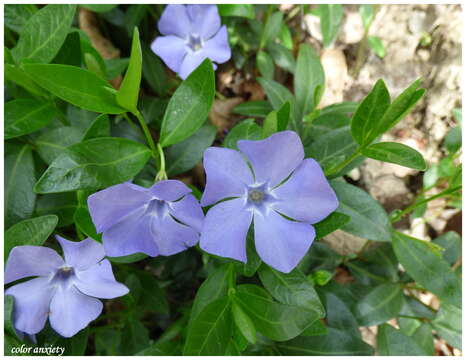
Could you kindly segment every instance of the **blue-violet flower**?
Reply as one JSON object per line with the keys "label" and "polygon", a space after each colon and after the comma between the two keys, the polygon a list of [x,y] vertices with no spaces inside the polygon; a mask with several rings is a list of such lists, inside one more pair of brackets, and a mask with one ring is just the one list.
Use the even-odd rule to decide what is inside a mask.
{"label": "blue-violet flower", "polygon": [[294,269],[310,247],[315,236],[315,231],[312,225],[322,220],[338,207],[338,201],[334,192],[327,181],[319,164],[314,159],[304,159],[303,145],[298,135],[291,131],[284,131],[272,135],[266,139],[257,141],[241,140],[237,144],[240,151],[210,146],[204,153],[204,164],[207,180],[206,187],[201,200],[201,206],[211,205],[223,200],[211,208],[207,213],[201,233],[200,245],[203,250],[213,254],[247,262],[246,249],[246,237],[252,221],[254,222],[254,240],[257,253],[265,263],[282,272],[287,273]]}
{"label": "blue-violet flower", "polygon": [[144,253],[153,257],[160,255],[168,256],[185,250],[198,242],[204,216],[201,207],[187,186],[178,180],[166,180],[157,182],[151,188],[145,188],[128,182],[110,187],[89,196],[88,203],[89,211],[98,233],[103,233],[102,239],[106,255],[112,257],[124,256],[136,253]]}
{"label": "blue-violet flower", "polygon": [[102,311],[103,304],[98,298],[109,299],[119,297],[128,293],[128,288],[115,280],[110,262],[104,258],[104,250],[102,245],[91,239],[75,242],[56,236],[63,250],[64,259],[53,250],[42,246],[16,246],[11,251],[5,268],[5,284],[28,277],[36,278],[14,285],[6,290],[5,295],[14,296],[13,325],[18,332],[33,335],[42,330],[48,317],[52,328],[63,337],[70,337],[74,335],[99,316]]}
{"label": "blue-violet flower", "polygon": [[157,37],[152,44],[151,48],[166,64],[171,69],[184,79],[194,70],[207,58],[217,63],[223,63],[229,60],[231,56],[231,50],[229,46],[227,30],[225,26],[221,26],[221,21],[216,5],[191,5],[169,4],[166,7],[158,23],[159,32],[164,36]]}

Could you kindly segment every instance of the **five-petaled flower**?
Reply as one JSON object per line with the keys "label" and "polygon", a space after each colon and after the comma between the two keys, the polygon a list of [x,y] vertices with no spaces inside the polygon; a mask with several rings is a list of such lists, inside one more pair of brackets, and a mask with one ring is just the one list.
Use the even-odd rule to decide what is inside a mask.
{"label": "five-petaled flower", "polygon": [[213,254],[247,262],[246,249],[246,237],[252,221],[254,222],[254,236],[257,253],[265,263],[282,272],[286,273],[294,269],[310,247],[315,236],[315,231],[312,225],[322,220],[338,207],[338,201],[334,192],[327,181],[319,164],[314,159],[304,159],[304,150],[300,139],[296,133],[291,131],[284,131],[259,141],[240,140],[237,144],[240,151],[210,146],[204,153],[204,163],[207,179],[206,187],[201,200],[202,206],[218,203],[209,210],[206,216],[201,234],[200,245],[203,250]]}
{"label": "five-petaled flower", "polygon": [[184,79],[194,70],[207,58],[217,63],[223,63],[229,60],[231,56],[231,51],[228,42],[228,36],[226,26],[221,26],[221,22],[216,5],[189,5],[169,4],[165,9],[158,23],[159,32],[164,36],[157,37],[151,45],[152,50],[166,63],[168,67]]}
{"label": "five-petaled flower", "polygon": [[50,248],[39,246],[16,246],[11,251],[5,268],[5,284],[27,277],[35,277],[34,279],[17,284],[7,289],[5,295],[14,296],[13,325],[19,332],[32,335],[42,331],[48,317],[52,328],[63,337],[70,337],[74,335],[99,316],[102,311],[102,302],[97,298],[110,299],[122,296],[128,293],[128,288],[115,280],[110,262],[104,258],[104,250],[102,245],[89,238],[79,242],[69,241],[60,237],[56,236],[63,250],[65,260],[56,252]]}
{"label": "five-petaled flower", "polygon": [[124,256],[137,253],[144,253],[153,257],[158,255],[169,256],[185,250],[198,242],[204,216],[199,203],[191,193],[190,189],[180,181],[174,180],[157,181],[151,188],[145,188],[128,182],[110,187],[89,196],[88,203],[89,211],[97,231],[103,233],[102,237],[106,255],[113,257]]}

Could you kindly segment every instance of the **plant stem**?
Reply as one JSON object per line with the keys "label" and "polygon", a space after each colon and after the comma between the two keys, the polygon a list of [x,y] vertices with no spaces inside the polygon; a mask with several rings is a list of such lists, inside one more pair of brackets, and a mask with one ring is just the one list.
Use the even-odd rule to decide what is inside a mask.
{"label": "plant stem", "polygon": [[144,134],[152,152],[152,156],[156,159],[157,159],[158,152],[156,148],[155,144],[149,129],[141,113],[137,110],[132,114],[138,119],[138,120],[143,130]]}
{"label": "plant stem", "polygon": [[330,169],[325,172],[325,176],[329,176],[337,173],[354,160],[360,153],[360,148],[359,148],[355,150],[355,151],[351,156],[347,158],[339,164],[336,166]]}
{"label": "plant stem", "polygon": [[165,159],[164,152],[162,147],[159,142],[157,145],[157,146],[159,157],[159,171],[157,172],[155,180],[156,182],[160,180],[165,180],[168,178],[165,169]]}

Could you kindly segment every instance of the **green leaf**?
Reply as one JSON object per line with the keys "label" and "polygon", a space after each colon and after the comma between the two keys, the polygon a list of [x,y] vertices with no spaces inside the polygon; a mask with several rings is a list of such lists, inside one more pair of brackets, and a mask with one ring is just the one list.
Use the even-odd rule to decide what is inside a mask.
{"label": "green leaf", "polygon": [[453,231],[449,231],[434,239],[432,242],[440,246],[444,249],[442,253],[442,258],[446,261],[452,266],[460,257],[462,253],[462,243],[461,238],[459,234]]}
{"label": "green leaf", "polygon": [[12,335],[16,335],[16,332],[14,328],[13,321],[14,298],[14,297],[10,295],[6,295],[5,297],[4,295],[4,330]]}
{"label": "green leaf", "polygon": [[395,253],[399,261],[409,275],[421,286],[438,296],[442,302],[458,306],[461,304],[461,282],[452,270],[447,262],[441,258],[437,251],[433,250],[430,243],[410,237],[401,233],[395,232],[393,238],[393,245]]}
{"label": "green leaf", "polygon": [[52,64],[25,64],[23,67],[27,74],[33,78],[40,86],[49,91],[56,96],[78,107],[99,113],[118,114],[125,112],[116,102],[115,97],[109,83],[104,80],[90,71],[68,65]]}
{"label": "green leaf", "polygon": [[347,215],[352,219],[347,224],[341,227],[341,229],[357,236],[376,241],[391,241],[392,235],[392,230],[390,221],[385,211],[379,203],[371,197],[368,193],[361,189],[352,185],[342,182],[332,181],[331,185],[335,192],[339,201],[339,207],[337,211]]}
{"label": "green leaf", "polygon": [[227,349],[228,343],[226,340],[230,338],[232,333],[232,325],[230,307],[230,299],[227,297],[223,297],[210,303],[201,311],[199,315],[194,318],[188,330],[186,342],[183,352],[183,356],[194,356],[223,355]]}
{"label": "green leaf", "polygon": [[31,147],[27,144],[5,143],[5,162],[4,166],[5,174],[5,191],[4,195],[5,217],[5,227],[7,228],[21,220],[28,218],[32,215],[35,205],[36,196],[33,191],[33,187],[36,180],[35,173],[34,164]]}
{"label": "green leaf", "polygon": [[124,78],[118,91],[115,96],[118,104],[122,107],[134,113],[138,112],[137,111],[138,98],[142,72],[142,52],[139,37],[139,32],[137,28],[134,28],[131,52],[129,64]]}
{"label": "green leaf", "polygon": [[187,79],[182,82],[171,98],[164,116],[162,123],[160,138],[160,144],[164,147],[180,142],[195,133],[205,121],[212,105],[215,94],[215,79],[212,64],[209,59],[205,59],[201,65],[189,75]]}
{"label": "green leaf", "polygon": [[322,319],[325,315],[325,310],[314,288],[311,283],[300,270],[296,269],[287,274],[282,273],[264,264],[262,264],[258,272],[260,278],[265,287],[272,295],[275,299],[284,304],[302,307],[314,311]]}
{"label": "green leaf", "polygon": [[83,141],[95,138],[106,137],[110,137],[110,123],[109,118],[107,114],[100,115],[94,120],[86,131],[82,139]]}
{"label": "green leaf", "polygon": [[403,302],[403,294],[401,286],[399,284],[389,283],[383,284],[376,287],[358,302],[356,309],[356,315],[361,326],[371,326],[380,324],[396,317],[401,309]]}
{"label": "green leaf", "polygon": [[233,113],[242,115],[246,116],[259,117],[266,117],[273,109],[268,101],[258,100],[260,101],[250,101],[244,102],[234,107],[232,110]]}
{"label": "green leaf", "polygon": [[288,50],[293,50],[293,41],[290,29],[287,25],[286,22],[283,22],[280,29],[279,40]]}
{"label": "green leaf", "polygon": [[255,285],[239,285],[235,297],[235,298],[242,308],[253,321],[257,330],[265,336],[276,341],[285,341],[295,337],[301,333],[319,317],[317,312],[301,307],[277,303],[270,299],[268,293],[263,289]]}
{"label": "green leaf", "polygon": [[313,336],[326,335],[328,332],[328,330],[321,320],[315,320],[309,327],[305,329],[301,336]]}
{"label": "green leaf", "polygon": [[325,83],[325,74],[322,65],[318,56],[310,45],[301,43],[298,55],[294,80],[294,92],[296,96],[297,105],[301,118],[312,111],[318,104],[320,97],[315,102],[314,95],[319,85],[323,94]]}
{"label": "green leaf", "polygon": [[121,354],[118,355],[133,355],[138,352],[148,347],[150,340],[149,335],[149,331],[144,326],[142,322],[138,319],[133,317],[128,317],[122,330]]}
{"label": "green leaf", "polygon": [[247,119],[242,121],[238,124],[232,128],[226,137],[223,144],[225,147],[233,149],[238,150],[237,145],[237,140],[257,140],[261,139],[261,135],[262,131],[261,127],[255,123],[254,119]]}
{"label": "green leaf", "polygon": [[374,5],[372,4],[361,4],[359,7],[359,11],[363,24],[365,30],[367,31],[372,23],[375,15],[374,9]]}
{"label": "green leaf", "polygon": [[113,59],[106,59],[105,61],[106,75],[106,79],[110,81],[114,79],[123,73],[128,66],[129,62],[129,58],[115,58]]}
{"label": "green leaf", "polygon": [[342,5],[338,4],[320,4],[318,9],[320,17],[320,25],[323,38],[323,43],[324,47],[329,47],[335,40],[339,31],[341,22],[343,15],[343,9]]}
{"label": "green leaf", "polygon": [[415,342],[415,340],[407,336],[400,331],[388,324],[384,324],[378,327],[377,338],[377,346],[378,354],[384,356],[408,356],[431,355],[426,353],[423,348]]}
{"label": "green leaf", "polygon": [[273,79],[274,75],[274,64],[272,59],[270,55],[266,52],[262,50],[261,50],[257,53],[256,58],[256,64],[259,71],[262,76],[266,79]]}
{"label": "green leaf", "polygon": [[81,45],[80,36],[78,32],[74,31],[75,32],[69,32],[62,47],[54,58],[52,63],[70,65],[80,67],[82,60]]}
{"label": "green leaf", "polygon": [[351,102],[347,101],[347,102],[336,103],[325,107],[321,110],[320,115],[334,114],[347,115],[354,113],[356,111],[359,104],[355,102]]}
{"label": "green leaf", "polygon": [[319,356],[341,356],[358,355],[362,356],[369,355],[373,355],[373,348],[357,337],[349,334],[343,330],[328,328],[328,333],[325,335],[308,337],[306,336],[300,336],[290,341],[277,344],[281,354],[287,356]]}
{"label": "green leaf", "polygon": [[87,9],[97,13],[101,13],[108,12],[118,6],[119,5],[111,4],[79,4],[79,6],[80,6]]}
{"label": "green leaf", "polygon": [[291,50],[280,44],[276,43],[270,43],[267,45],[267,49],[271,56],[275,64],[285,70],[289,71],[290,73],[294,73],[296,66],[296,62],[291,51]]}
{"label": "green leaf", "polygon": [[264,78],[257,78],[257,80],[264,89],[268,99],[274,109],[277,110],[281,108],[285,102],[294,100],[293,96],[289,90],[281,84],[273,80],[269,80]]}
{"label": "green leaf", "polygon": [[36,5],[32,4],[5,4],[4,9],[4,20],[5,26],[14,31],[20,33],[25,24],[28,22],[32,15],[34,15],[38,10]]}
{"label": "green leaf", "polygon": [[5,80],[10,81],[16,84],[30,92],[30,93],[40,97],[47,97],[50,95],[35,83],[31,77],[22,69],[14,65],[10,64],[4,64],[4,70]]}
{"label": "green leaf", "polygon": [[167,78],[164,64],[162,62],[158,56],[146,45],[142,44],[142,54],[143,58],[142,67],[142,73],[144,78],[157,95],[162,97],[166,95],[167,85]]}
{"label": "green leaf", "polygon": [[262,262],[255,248],[254,235],[253,225],[249,230],[247,235],[246,242],[246,248],[247,262],[245,263],[238,262],[237,266],[239,273],[247,277],[252,277],[256,273]]}
{"label": "green leaf", "polygon": [[417,343],[424,351],[427,355],[431,356],[435,355],[434,342],[432,328],[428,323],[422,323],[417,329],[412,336],[412,337]]}
{"label": "green leaf", "polygon": [[330,291],[325,291],[323,295],[323,300],[325,303],[325,307],[327,311],[327,325],[332,328],[338,329],[344,331],[349,335],[357,337],[360,337],[359,325],[355,317],[351,311],[348,304],[346,303],[336,294]]}
{"label": "green leaf", "polygon": [[243,336],[247,339],[249,343],[254,344],[256,343],[256,330],[254,325],[252,321],[249,317],[241,308],[236,302],[232,302],[232,309],[233,319],[236,325],[241,332]]}
{"label": "green leaf", "polygon": [[183,141],[168,148],[165,153],[166,163],[166,169],[168,176],[178,175],[191,169],[202,160],[203,154],[208,147],[212,145],[216,135],[216,128],[209,124],[205,124],[194,134]]}
{"label": "green leaf", "polygon": [[101,235],[97,233],[88,209],[84,207],[78,207],[75,212],[73,218],[75,224],[79,229],[83,233],[87,236],[97,241],[102,242]]}
{"label": "green leaf", "polygon": [[381,142],[369,146],[361,150],[363,155],[373,159],[396,164],[418,170],[423,171],[427,168],[427,166],[423,157],[417,150],[403,144],[394,142]]}
{"label": "green leaf", "polygon": [[55,110],[52,104],[32,99],[18,99],[5,103],[4,109],[4,118],[5,124],[4,133],[5,139],[9,139],[32,133],[48,125],[55,115]]}
{"label": "green leaf", "polygon": [[44,243],[54,230],[58,223],[58,217],[54,215],[47,215],[30,219],[24,220],[10,227],[5,233],[5,243],[4,258],[6,260],[12,248],[16,246],[27,245],[31,245],[40,246]]}
{"label": "green leaf", "polygon": [[369,144],[379,135],[386,131],[380,131],[380,125],[385,114],[390,105],[390,95],[383,80],[379,79],[376,83],[371,91],[359,105],[351,120],[351,133],[356,142],[362,146],[365,146]]}
{"label": "green leaf", "polygon": [[268,18],[265,24],[263,32],[261,38],[261,49],[269,42],[275,39],[279,34],[281,27],[283,19],[283,14],[280,10],[272,14]]}
{"label": "green leaf", "polygon": [[448,304],[442,304],[435,318],[432,322],[433,327],[441,337],[445,339],[450,345],[459,349],[462,349],[462,313],[461,308],[456,307]]}
{"label": "green leaf", "polygon": [[312,225],[316,231],[316,236],[315,240],[320,239],[342,227],[350,221],[350,217],[342,213],[337,212],[333,212],[327,217],[323,220],[318,223]]}
{"label": "green leaf", "polygon": [[217,5],[219,13],[222,16],[228,16],[243,17],[251,19],[255,19],[255,13],[254,8],[252,4],[219,4]]}
{"label": "green leaf", "polygon": [[52,193],[79,190],[94,190],[125,182],[135,176],[144,166],[150,156],[150,151],[146,146],[131,140],[120,138],[95,138],[71,146],[51,164],[35,185],[35,192],[40,193]]}
{"label": "green leaf", "polygon": [[462,146],[462,142],[461,127],[457,126],[449,130],[444,140],[444,145],[449,152],[453,154],[457,152],[461,147]]}
{"label": "green leaf", "polygon": [[369,36],[367,39],[369,46],[379,58],[384,58],[385,54],[386,54],[384,45],[381,38],[374,36]]}
{"label": "green leaf", "polygon": [[67,5],[49,4],[38,11],[32,16],[22,28],[20,37],[16,46],[11,52],[18,63],[25,58],[35,62],[48,63],[55,57],[65,40],[71,25],[76,9],[76,5],[69,4]]}
{"label": "green leaf", "polygon": [[36,209],[36,215],[42,216],[50,214],[56,215],[59,219],[57,227],[62,227],[67,226],[73,223],[73,219],[77,206],[77,201],[75,193],[62,193],[60,194],[50,194],[38,197]]}
{"label": "green leaf", "polygon": [[65,127],[61,127],[47,131],[40,135],[35,141],[36,149],[40,156],[44,161],[45,163],[50,164],[60,155],[64,152],[66,148],[81,141],[82,137],[82,133],[78,128],[67,126]]}
{"label": "green leaf", "polygon": [[181,344],[174,342],[169,342],[159,343],[157,342],[145,349],[135,354],[137,356],[177,356],[181,355]]}

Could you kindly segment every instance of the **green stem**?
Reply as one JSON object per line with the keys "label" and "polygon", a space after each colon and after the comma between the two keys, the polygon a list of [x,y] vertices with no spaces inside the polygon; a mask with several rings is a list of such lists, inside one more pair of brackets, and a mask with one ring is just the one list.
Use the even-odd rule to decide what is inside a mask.
{"label": "green stem", "polygon": [[325,176],[329,176],[337,173],[350,163],[356,158],[360,155],[360,148],[359,148],[355,150],[355,151],[351,156],[347,158],[343,161],[341,163],[325,172]]}
{"label": "green stem", "polygon": [[133,111],[133,115],[135,115],[139,122],[141,127],[142,127],[144,134],[152,152],[152,156],[156,159],[157,159],[157,150],[153,139],[149,129],[141,113],[137,110]]}
{"label": "green stem", "polygon": [[355,65],[353,72],[353,78],[357,78],[361,69],[363,62],[364,59],[364,55],[366,48],[368,40],[367,41],[368,34],[368,30],[370,29],[365,29],[363,37],[359,44],[357,54]]}
{"label": "green stem", "polygon": [[160,180],[165,180],[168,178],[165,169],[165,159],[164,152],[162,147],[159,142],[157,145],[157,146],[159,157],[159,171],[157,172],[155,180],[156,182]]}

